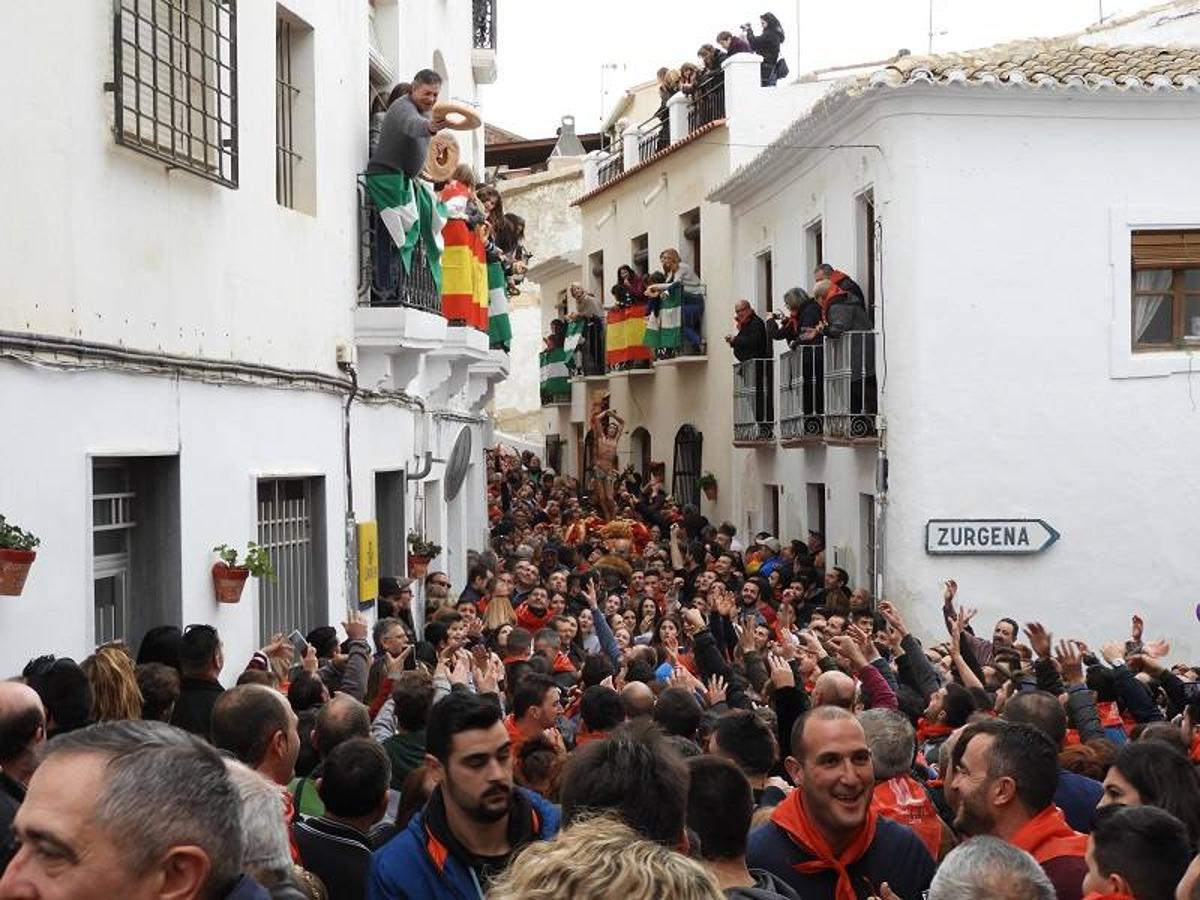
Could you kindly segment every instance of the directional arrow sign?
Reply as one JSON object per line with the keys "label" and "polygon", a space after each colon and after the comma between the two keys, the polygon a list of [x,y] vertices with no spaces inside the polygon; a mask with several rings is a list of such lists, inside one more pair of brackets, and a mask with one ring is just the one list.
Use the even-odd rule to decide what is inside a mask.
{"label": "directional arrow sign", "polygon": [[1060,537],[1060,533],[1041,519],[932,519],[926,524],[926,553],[933,555],[968,555],[972,554],[1009,555],[1022,555],[1039,553],[1054,544]]}

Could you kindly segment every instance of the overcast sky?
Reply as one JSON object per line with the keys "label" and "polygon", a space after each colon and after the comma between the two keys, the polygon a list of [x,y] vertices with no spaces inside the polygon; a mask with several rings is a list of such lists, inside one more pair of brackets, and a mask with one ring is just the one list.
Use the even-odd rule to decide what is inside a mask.
{"label": "overcast sky", "polygon": [[[575,114],[579,132],[595,131],[601,119],[601,92],[606,112],[625,87],[651,79],[662,64],[676,67],[693,57],[699,44],[713,41],[717,32],[750,21],[758,31],[758,15],[769,10],[778,15],[788,37],[783,49],[793,74],[824,67],[888,58],[902,47],[921,54],[929,48],[930,0],[604,0],[584,3],[579,0],[498,0],[498,81],[481,89],[487,121],[530,138],[553,135],[562,115]],[[1051,37],[1085,28],[1104,16],[1124,15],[1153,4],[1152,0],[933,0],[933,52],[978,48],[1003,41],[1036,36]]]}

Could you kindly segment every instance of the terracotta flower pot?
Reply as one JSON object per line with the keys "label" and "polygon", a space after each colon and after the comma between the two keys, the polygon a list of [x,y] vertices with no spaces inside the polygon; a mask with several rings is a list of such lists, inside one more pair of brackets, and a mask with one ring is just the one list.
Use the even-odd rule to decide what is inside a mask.
{"label": "terracotta flower pot", "polygon": [[245,583],[250,573],[248,568],[240,567],[230,567],[222,562],[216,562],[211,569],[217,601],[225,603],[236,603],[240,601]]}
{"label": "terracotta flower pot", "polygon": [[0,548],[0,595],[11,596],[17,596],[21,595],[28,573],[36,556],[36,551],[5,548]]}
{"label": "terracotta flower pot", "polygon": [[409,554],[407,558],[408,562],[408,576],[417,579],[423,579],[427,572],[432,557],[413,554]]}
{"label": "terracotta flower pot", "polygon": [[705,496],[709,501],[716,501],[718,497],[718,486],[714,484],[712,485],[705,485],[702,489]]}

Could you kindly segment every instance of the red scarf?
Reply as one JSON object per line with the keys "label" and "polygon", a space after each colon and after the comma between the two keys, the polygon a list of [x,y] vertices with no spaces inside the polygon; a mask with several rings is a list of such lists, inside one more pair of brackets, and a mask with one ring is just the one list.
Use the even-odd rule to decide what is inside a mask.
{"label": "red scarf", "polygon": [[553,672],[557,674],[560,673],[575,673],[576,670],[567,654],[561,651],[558,651],[553,661]]}
{"label": "red scarf", "polygon": [[918,723],[917,736],[918,744],[923,744],[930,740],[945,737],[951,734],[954,729],[950,726],[940,723],[932,723],[921,717]]}
{"label": "red scarf", "polygon": [[1136,900],[1132,895],[1121,893],[1112,893],[1090,892],[1082,900]]}
{"label": "red scarf", "polygon": [[1074,831],[1067,823],[1061,810],[1052,804],[1025,824],[1008,842],[1031,854],[1040,865],[1059,857],[1084,857],[1086,849],[1087,836]]}
{"label": "red scarf", "polygon": [[840,855],[835,857],[824,837],[809,818],[803,804],[802,790],[794,790],[774,811],[771,818],[772,822],[791,837],[794,842],[817,859],[796,864],[794,869],[803,876],[831,870],[838,876],[834,900],[858,900],[847,868],[862,858],[869,849],[875,837],[878,815],[873,808],[868,810],[864,825],[855,839]]}
{"label": "red scarf", "polygon": [[1191,742],[1189,755],[1192,762],[1195,763],[1200,763],[1200,733],[1196,733],[1193,737]]}
{"label": "red scarf", "polygon": [[610,734],[606,731],[592,731],[584,724],[582,724],[576,735],[576,748],[580,748],[594,741],[604,740],[608,738]]}
{"label": "red scarf", "polygon": [[942,836],[941,821],[923,786],[915,779],[907,775],[901,775],[876,784],[873,794],[871,808],[876,813],[910,828],[924,844],[934,859],[938,859]]}

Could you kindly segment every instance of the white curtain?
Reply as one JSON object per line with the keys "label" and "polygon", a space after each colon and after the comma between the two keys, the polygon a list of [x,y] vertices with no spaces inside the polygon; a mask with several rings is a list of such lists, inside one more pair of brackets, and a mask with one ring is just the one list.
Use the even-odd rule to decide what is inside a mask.
{"label": "white curtain", "polygon": [[[1134,298],[1134,328],[1135,344],[1140,342],[1162,305],[1168,298],[1163,295],[1170,291],[1173,273],[1171,269],[1148,269],[1134,271],[1134,288],[1137,293]],[[1154,295],[1146,295],[1142,292],[1161,292]]]}

